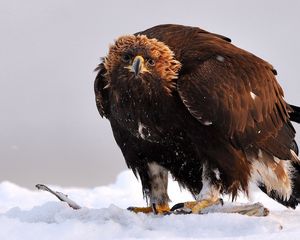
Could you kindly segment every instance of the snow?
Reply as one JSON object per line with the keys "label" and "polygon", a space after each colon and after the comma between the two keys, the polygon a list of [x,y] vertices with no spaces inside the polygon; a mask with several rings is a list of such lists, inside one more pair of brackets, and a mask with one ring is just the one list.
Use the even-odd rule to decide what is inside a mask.
{"label": "snow", "polygon": [[[276,203],[258,191],[251,197],[251,201],[259,201],[269,208],[271,213],[266,217],[250,217],[237,214],[217,213],[212,213],[201,215],[173,215],[163,216],[136,214],[125,210],[129,206],[144,206],[145,202],[142,198],[141,188],[140,184],[128,170],[120,174],[114,184],[89,189],[71,188],[63,188],[56,186],[50,186],[55,190],[65,193],[73,200],[83,207],[79,210],[74,210],[65,203],[59,201],[52,195],[47,192],[32,191],[18,186],[9,182],[0,182],[0,240],[11,240],[20,239],[24,240],[45,239],[89,239],[93,240],[101,239],[225,239],[297,239],[300,233],[300,211],[287,209]],[[191,195],[185,191],[181,191],[176,183],[171,181],[169,188],[170,197],[173,201],[171,205],[181,201],[192,200]],[[246,202],[245,198],[241,197],[237,201]],[[229,199],[224,197],[225,201]]]}

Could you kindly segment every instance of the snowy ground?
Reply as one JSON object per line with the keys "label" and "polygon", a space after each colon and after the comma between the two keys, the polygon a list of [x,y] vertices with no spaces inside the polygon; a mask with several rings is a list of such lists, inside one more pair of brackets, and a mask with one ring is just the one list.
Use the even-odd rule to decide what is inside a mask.
{"label": "snowy ground", "polygon": [[[73,210],[67,204],[60,202],[53,196],[46,192],[31,191],[7,182],[0,183],[0,240],[7,240],[20,239],[24,240],[47,239],[80,240],[117,239],[248,239],[286,239],[291,240],[300,237],[300,211],[289,210],[270,200],[261,193],[255,193],[252,197],[252,201],[260,201],[272,211],[268,217],[251,217],[235,214],[214,213],[203,215],[181,215],[159,216],[140,214],[135,214],[125,210],[129,206],[145,206],[141,193],[141,188],[131,172],[127,171],[120,174],[114,184],[107,186],[103,186],[92,189],[83,189],[73,188],[65,189],[51,185],[54,189],[68,194],[70,198],[84,207],[79,210]],[[188,192],[180,191],[176,183],[171,182],[169,190],[173,203],[192,199]],[[245,201],[242,197],[239,201]]]}

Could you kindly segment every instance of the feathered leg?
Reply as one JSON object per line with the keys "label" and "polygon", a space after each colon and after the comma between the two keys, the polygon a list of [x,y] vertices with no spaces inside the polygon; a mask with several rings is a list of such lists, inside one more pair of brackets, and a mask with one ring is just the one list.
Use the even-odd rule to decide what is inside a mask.
{"label": "feathered leg", "polygon": [[146,168],[146,172],[139,174],[142,180],[143,188],[144,193],[150,201],[150,207],[130,207],[127,209],[137,213],[140,212],[147,213],[164,214],[169,212],[170,210],[168,202],[169,202],[169,198],[167,193],[168,179],[168,172],[166,169],[155,163],[149,163]]}
{"label": "feathered leg", "polygon": [[182,203],[177,204],[172,207],[171,211],[175,211],[179,213],[196,213],[198,214],[202,212],[202,210],[215,205],[223,204],[222,198],[221,200],[220,197],[220,186],[217,181],[214,183],[212,183],[211,174],[208,169],[208,168],[205,163],[203,166],[202,175],[202,184],[203,184],[202,188],[200,192],[196,197],[196,201],[193,201]]}

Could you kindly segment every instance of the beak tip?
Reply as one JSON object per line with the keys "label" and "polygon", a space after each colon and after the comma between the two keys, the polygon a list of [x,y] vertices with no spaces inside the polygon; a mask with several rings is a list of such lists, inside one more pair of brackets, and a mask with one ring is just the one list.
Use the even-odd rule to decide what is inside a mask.
{"label": "beak tip", "polygon": [[140,56],[136,56],[134,59],[133,63],[132,64],[132,72],[134,72],[135,76],[139,75],[139,72],[140,74],[142,67],[143,69],[143,64],[144,60],[143,62],[144,59]]}

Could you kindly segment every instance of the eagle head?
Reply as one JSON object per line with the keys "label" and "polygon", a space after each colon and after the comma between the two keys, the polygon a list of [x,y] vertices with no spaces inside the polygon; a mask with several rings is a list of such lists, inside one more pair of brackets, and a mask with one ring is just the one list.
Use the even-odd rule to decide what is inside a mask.
{"label": "eagle head", "polygon": [[155,85],[160,84],[170,94],[175,86],[174,80],[178,78],[178,72],[181,66],[180,62],[176,60],[173,51],[165,44],[153,38],[151,39],[144,35],[126,35],[118,38],[113,45],[110,46],[108,55],[104,59],[104,65],[106,69],[109,82],[110,85],[115,85],[114,81],[120,82],[118,81],[126,80],[130,82],[130,84],[147,83],[146,85]]}

